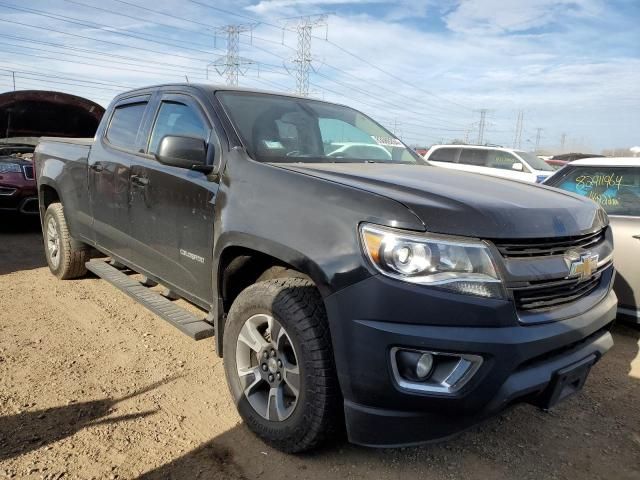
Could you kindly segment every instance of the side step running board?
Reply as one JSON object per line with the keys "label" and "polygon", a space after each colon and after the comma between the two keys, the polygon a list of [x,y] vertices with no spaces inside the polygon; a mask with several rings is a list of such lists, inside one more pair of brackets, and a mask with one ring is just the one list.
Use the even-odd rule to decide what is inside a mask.
{"label": "side step running board", "polygon": [[189,311],[175,304],[160,294],[144,286],[118,269],[103,261],[93,260],[86,263],[87,269],[108,282],[168,322],[193,339],[198,340],[214,336],[214,327],[203,319],[198,317]]}

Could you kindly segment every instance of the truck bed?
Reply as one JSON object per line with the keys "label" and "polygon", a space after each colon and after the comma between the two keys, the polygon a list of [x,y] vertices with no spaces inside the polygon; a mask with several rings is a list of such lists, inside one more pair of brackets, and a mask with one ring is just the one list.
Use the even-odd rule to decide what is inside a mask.
{"label": "truck bed", "polygon": [[42,137],[35,150],[34,163],[39,194],[41,201],[41,214],[43,214],[47,206],[44,193],[48,191],[47,179],[58,178],[65,178],[65,182],[61,182],[56,191],[57,200],[64,204],[65,208],[76,213],[68,217],[69,228],[77,238],[83,238],[90,233],[91,217],[88,193],[88,160],[93,140],[92,138],[78,138]]}

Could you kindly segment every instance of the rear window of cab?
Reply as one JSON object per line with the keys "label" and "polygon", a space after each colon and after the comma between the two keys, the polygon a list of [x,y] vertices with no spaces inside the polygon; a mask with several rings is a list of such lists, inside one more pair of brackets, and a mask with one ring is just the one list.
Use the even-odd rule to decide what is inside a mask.
{"label": "rear window of cab", "polygon": [[545,184],[555,187],[589,198],[602,206],[608,214],[626,216],[640,216],[640,167],[573,166],[569,166],[552,178]]}

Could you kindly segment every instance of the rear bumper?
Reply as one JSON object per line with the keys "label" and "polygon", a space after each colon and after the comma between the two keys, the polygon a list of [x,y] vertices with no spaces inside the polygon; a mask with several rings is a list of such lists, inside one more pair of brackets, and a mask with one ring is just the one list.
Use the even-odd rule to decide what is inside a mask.
{"label": "rear bumper", "polygon": [[[589,357],[596,361],[612,346],[613,340],[608,330],[616,315],[616,296],[610,289],[599,303],[581,315],[555,322],[526,326],[519,323],[512,302],[482,299],[435,291],[375,276],[326,298],[339,378],[345,401],[345,414],[349,439],[355,443],[371,446],[399,446],[442,439],[464,430],[515,402],[524,401],[535,403],[542,401],[555,372]],[[390,350],[396,346],[445,352],[481,355],[484,361],[478,371],[460,391],[448,395],[410,391],[399,386],[392,372]]]}

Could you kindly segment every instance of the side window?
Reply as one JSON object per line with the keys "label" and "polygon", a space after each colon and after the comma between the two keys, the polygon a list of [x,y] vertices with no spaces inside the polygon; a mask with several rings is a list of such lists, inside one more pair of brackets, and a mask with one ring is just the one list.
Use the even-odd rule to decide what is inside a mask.
{"label": "side window", "polygon": [[116,107],[112,116],[106,132],[106,138],[112,145],[131,150],[135,149],[136,143],[136,139],[138,132],[147,104],[146,102],[128,104]]}
{"label": "side window", "polygon": [[482,149],[462,149],[459,161],[460,164],[463,164],[483,167],[487,166],[487,158],[489,151]]}
{"label": "side window", "polygon": [[434,151],[429,157],[430,162],[431,161],[446,162],[451,163],[455,163],[458,149],[450,148],[439,148]]}
{"label": "side window", "polygon": [[510,153],[498,150],[489,150],[487,157],[487,166],[493,168],[511,170],[513,169],[513,165],[518,163],[522,164],[522,162]]}
{"label": "side window", "polygon": [[640,216],[640,167],[573,166],[569,166],[566,173],[558,178],[554,176],[548,184],[579,195],[587,197],[601,205],[610,215],[635,216]]}
{"label": "side window", "polygon": [[178,102],[170,101],[163,101],[159,109],[151,134],[148,151],[151,154],[156,153],[161,140],[164,136],[171,135],[186,136],[206,139],[208,133],[208,129],[201,117],[189,106]]}

